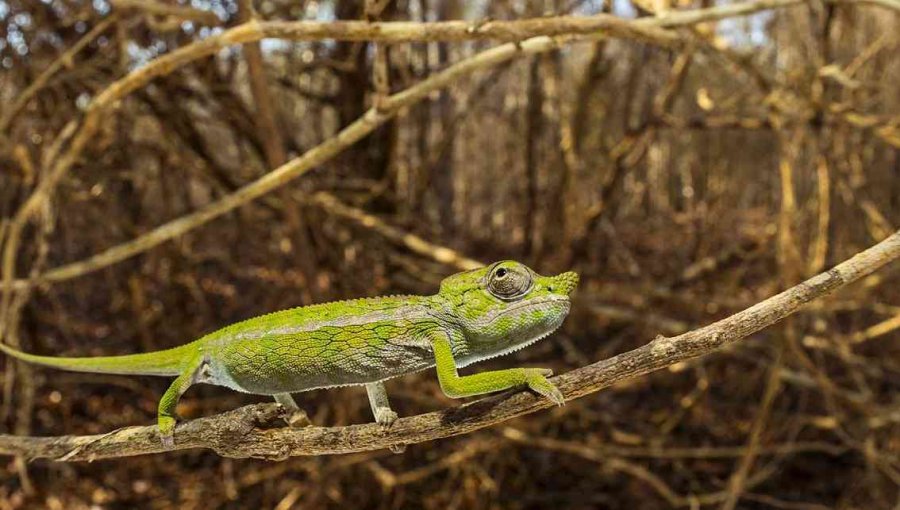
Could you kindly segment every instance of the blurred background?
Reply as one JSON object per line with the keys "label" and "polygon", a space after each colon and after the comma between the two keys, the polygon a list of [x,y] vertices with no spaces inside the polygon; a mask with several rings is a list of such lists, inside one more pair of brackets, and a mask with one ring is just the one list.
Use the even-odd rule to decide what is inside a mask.
{"label": "blurred background", "polygon": [[[181,344],[235,321],[275,310],[328,300],[396,293],[433,293],[442,278],[475,261],[515,258],[546,274],[574,268],[583,278],[572,313],[558,334],[511,357],[485,362],[475,370],[539,364],[561,373],[727,316],[834,264],[887,236],[900,226],[900,9],[885,2],[810,2],[676,30],[684,44],[670,48],[628,37],[576,43],[467,74],[395,116],[376,131],[308,174],[173,240],[99,270],[6,293],[3,312],[4,341],[43,354],[94,355],[147,351]],[[740,509],[900,508],[900,267],[895,265],[726,350],[470,435],[411,446],[402,455],[385,451],[277,462],[223,459],[205,450],[76,464],[0,459],[0,508],[648,508],[728,508],[728,485],[741,485]],[[94,133],[20,233],[13,235],[12,218],[69,151],[92,100],[118,79],[162,56],[250,20],[476,21],[609,13],[630,19],[669,10],[724,6],[722,1],[566,0],[219,1],[0,0],[0,244],[17,257],[2,267],[4,276],[22,278],[89,257],[214,202],[328,139],[380,100],[499,43],[495,41],[375,43],[271,40],[228,47],[155,78],[103,113]],[[162,379],[85,375],[19,367],[4,360],[0,428],[19,435],[95,434],[155,420],[157,400],[169,383]],[[317,425],[341,425],[371,421],[364,390],[348,388],[297,395]],[[402,417],[460,404],[442,394],[431,371],[388,382],[393,405]],[[265,399],[196,385],[178,407],[185,418],[204,416]]]}

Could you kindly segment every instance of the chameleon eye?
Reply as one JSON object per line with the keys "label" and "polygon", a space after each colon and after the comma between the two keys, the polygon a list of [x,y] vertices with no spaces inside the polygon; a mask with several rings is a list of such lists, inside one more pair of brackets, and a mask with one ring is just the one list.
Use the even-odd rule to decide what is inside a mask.
{"label": "chameleon eye", "polygon": [[504,268],[499,268],[493,274],[488,282],[487,289],[490,293],[501,300],[510,301],[518,299],[524,296],[533,287],[533,281],[530,272]]}

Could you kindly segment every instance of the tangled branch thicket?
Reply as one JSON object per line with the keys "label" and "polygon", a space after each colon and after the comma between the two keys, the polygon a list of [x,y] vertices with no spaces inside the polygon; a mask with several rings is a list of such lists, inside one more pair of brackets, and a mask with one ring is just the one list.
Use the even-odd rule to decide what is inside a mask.
{"label": "tangled branch thicket", "polygon": [[[276,457],[316,450],[346,452],[471,432],[451,439],[413,444],[400,456],[381,450],[336,457],[294,458],[275,464],[200,451],[69,465],[23,461],[27,457],[89,459],[154,441],[152,428],[109,430],[150,421],[165,381],[54,373],[5,362],[0,420],[15,437],[0,437],[0,451],[22,455],[5,466],[0,498],[5,507],[51,506],[310,507],[545,507],[893,508],[900,499],[900,357],[900,293],[894,264],[717,354],[690,359],[780,319],[762,310],[789,311],[896,258],[900,212],[900,58],[900,6],[895,2],[761,0],[739,3],[641,2],[415,2],[165,1],[0,0],[0,292],[0,331],[5,342],[42,353],[90,355],[152,350],[179,344],[240,318],[310,302],[387,293],[429,293],[447,273],[498,258],[517,258],[547,273],[573,267],[584,281],[563,332],[509,359],[485,364],[550,364],[567,394],[574,397],[617,383],[559,409],[505,421],[543,405],[527,393],[492,397],[457,410],[428,372],[388,383],[400,415],[415,415],[382,437],[368,426],[344,427],[369,420],[364,392],[350,388],[301,395],[318,427],[304,431],[260,429],[272,406],[251,407],[186,424],[187,437],[207,439],[226,424],[213,447],[225,454]],[[191,419],[258,401],[207,386],[190,391],[179,411]],[[751,306],[727,333],[696,328]],[[751,307],[787,287],[780,308]],[[877,247],[831,272],[821,272],[873,244]],[[88,438],[32,439],[28,437],[101,434]]]}

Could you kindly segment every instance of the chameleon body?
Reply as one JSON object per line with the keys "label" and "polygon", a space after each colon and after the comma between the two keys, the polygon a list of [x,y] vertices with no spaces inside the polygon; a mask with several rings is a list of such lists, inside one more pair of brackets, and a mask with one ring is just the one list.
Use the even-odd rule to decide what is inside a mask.
{"label": "chameleon body", "polygon": [[0,350],[23,361],[73,371],[120,374],[171,376],[176,378],[159,402],[158,425],[163,445],[174,445],[175,407],[181,395],[194,383],[214,384],[249,393],[274,396],[290,413],[289,422],[294,425],[309,424],[290,394],[307,390],[352,385],[365,385],[376,421],[388,427],[398,416],[390,407],[382,381],[435,366],[443,392],[452,397],[462,397],[526,386],[561,406],[565,398],[548,379],[550,369],[517,368],[460,376],[457,369],[482,360],[510,353],[545,337],[559,327],[570,310],[570,297],[578,282],[578,275],[570,271],[556,276],[542,276],[516,261],[501,261],[485,267],[460,273],[444,279],[437,294],[429,296],[392,296],[326,303],[285,310],[238,322],[173,349],[133,355],[77,358],[41,356],[20,352],[0,343]]}

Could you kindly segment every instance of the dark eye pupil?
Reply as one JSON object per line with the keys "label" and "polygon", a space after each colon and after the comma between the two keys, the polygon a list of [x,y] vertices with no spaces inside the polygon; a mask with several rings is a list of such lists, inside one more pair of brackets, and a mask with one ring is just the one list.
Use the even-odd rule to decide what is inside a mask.
{"label": "dark eye pupil", "polygon": [[504,268],[501,268],[497,270],[496,275],[498,277],[502,277],[506,276],[507,272],[508,271]]}

